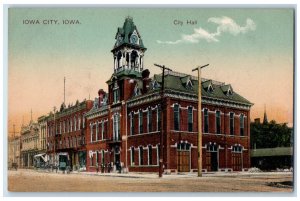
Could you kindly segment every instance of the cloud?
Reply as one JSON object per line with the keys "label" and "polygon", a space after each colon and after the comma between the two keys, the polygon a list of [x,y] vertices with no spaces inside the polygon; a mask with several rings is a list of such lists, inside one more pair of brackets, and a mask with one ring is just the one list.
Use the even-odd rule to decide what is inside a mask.
{"label": "cloud", "polygon": [[218,36],[219,37],[224,33],[228,33],[234,36],[247,33],[249,31],[253,31],[256,29],[256,25],[252,19],[248,18],[246,20],[246,24],[245,26],[241,26],[237,24],[234,20],[228,17],[224,16],[220,18],[214,17],[208,19],[208,22],[213,23],[218,25],[216,31],[211,33],[204,29],[200,27],[194,29],[194,33],[188,35],[184,34],[180,37],[182,38],[175,41],[163,41],[157,40],[157,43],[162,44],[173,44],[171,45],[182,43],[197,43],[201,40],[205,40],[208,42],[219,42]]}

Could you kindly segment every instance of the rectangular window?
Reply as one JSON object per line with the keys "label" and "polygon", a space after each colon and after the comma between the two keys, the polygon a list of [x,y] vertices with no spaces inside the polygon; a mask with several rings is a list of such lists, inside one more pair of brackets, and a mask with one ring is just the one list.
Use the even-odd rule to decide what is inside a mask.
{"label": "rectangular window", "polygon": [[188,131],[191,132],[193,131],[193,107],[188,107]]}
{"label": "rectangular window", "polygon": [[244,116],[242,113],[240,116],[240,136],[244,136]]}
{"label": "rectangular window", "polygon": [[179,106],[180,105],[176,104],[174,106],[174,130],[179,130],[179,123],[180,119],[179,110]]}
{"label": "rectangular window", "polygon": [[209,131],[209,122],[208,109],[204,109],[204,133],[208,133]]}
{"label": "rectangular window", "polygon": [[103,141],[104,137],[104,119],[101,124],[101,138]]}
{"label": "rectangular window", "polygon": [[113,128],[114,134],[113,139],[117,141],[120,139],[120,118],[118,113],[114,115],[113,122]]}
{"label": "rectangular window", "polygon": [[139,112],[139,133],[143,133],[143,113],[142,108]]}
{"label": "rectangular window", "polygon": [[131,112],[130,117],[130,135],[134,135],[134,112]]}
{"label": "rectangular window", "polygon": [[220,111],[216,111],[216,133],[219,134],[221,133],[221,120]]}
{"label": "rectangular window", "polygon": [[93,154],[90,159],[90,166],[94,166]]}
{"label": "rectangular window", "polygon": [[143,146],[139,147],[139,165],[143,165],[143,147],[141,147]]}
{"label": "rectangular window", "polygon": [[131,147],[131,165],[134,165],[134,147]]}
{"label": "rectangular window", "polygon": [[148,128],[148,132],[152,132],[152,111],[150,106],[148,109],[147,118]]}
{"label": "rectangular window", "polygon": [[92,143],[93,139],[93,124],[91,124],[90,127],[90,136],[91,134],[90,140]]}
{"label": "rectangular window", "polygon": [[148,165],[152,165],[152,147],[150,144],[148,147]]}
{"label": "rectangular window", "polygon": [[116,103],[119,101],[119,88],[114,88],[113,91],[113,102]]}
{"label": "rectangular window", "polygon": [[161,129],[161,108],[159,104],[157,107],[157,131],[160,131]]}
{"label": "rectangular window", "polygon": [[230,112],[230,135],[234,135],[234,113]]}
{"label": "rectangular window", "polygon": [[104,155],[104,150],[102,150],[102,164],[103,166],[105,162]]}

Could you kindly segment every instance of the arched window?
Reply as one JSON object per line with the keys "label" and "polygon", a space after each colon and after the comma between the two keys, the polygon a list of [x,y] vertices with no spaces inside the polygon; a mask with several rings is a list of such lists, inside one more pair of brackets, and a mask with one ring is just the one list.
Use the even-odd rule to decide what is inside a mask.
{"label": "arched window", "polygon": [[139,148],[139,165],[143,165],[143,148],[141,145]]}
{"label": "arched window", "polygon": [[134,165],[134,147],[131,147],[131,165]]}
{"label": "arched window", "polygon": [[139,111],[139,133],[143,133],[143,112],[141,108]]}
{"label": "arched window", "polygon": [[241,114],[240,117],[240,136],[244,136],[244,114]]}
{"label": "arched window", "polygon": [[209,122],[208,109],[205,108],[204,111],[204,133],[208,133],[209,131]]}
{"label": "arched window", "polygon": [[152,132],[152,111],[151,107],[149,107],[147,113],[147,122],[148,132]]}
{"label": "arched window", "polygon": [[177,130],[177,132],[180,128],[180,109],[178,104],[175,104],[174,107],[174,130]]}
{"label": "arched window", "polygon": [[234,113],[232,112],[230,112],[230,135],[234,135]]}
{"label": "arched window", "polygon": [[152,146],[150,145],[148,145],[148,165],[152,165]]}
{"label": "arched window", "polygon": [[177,146],[177,150],[183,151],[187,151],[190,150],[191,144],[186,142],[180,142],[182,143],[178,143]]}
{"label": "arched window", "polygon": [[193,108],[194,107],[190,106],[188,108],[188,131],[191,132],[193,131]]}
{"label": "arched window", "polygon": [[218,148],[217,144],[215,143],[209,143],[207,146],[207,151],[210,152],[217,152]]}
{"label": "arched window", "polygon": [[221,133],[221,115],[220,111],[216,111],[216,133],[219,134]]}

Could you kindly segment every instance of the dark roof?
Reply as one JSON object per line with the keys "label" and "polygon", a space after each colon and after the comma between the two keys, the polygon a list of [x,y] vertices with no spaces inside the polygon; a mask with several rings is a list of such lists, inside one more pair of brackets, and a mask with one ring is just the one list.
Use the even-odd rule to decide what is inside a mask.
{"label": "dark roof", "polygon": [[[243,97],[241,96],[232,89],[231,85],[226,85],[223,83],[211,80],[202,79],[202,97],[207,97],[220,99],[225,100],[229,100],[241,103],[249,104],[253,104],[252,103]],[[187,76],[186,74],[178,73],[171,71],[173,72],[166,73],[165,78],[165,90],[169,89],[182,92],[194,94],[198,94],[198,81],[195,77],[191,76]],[[161,83],[161,74],[157,75],[154,75],[152,82],[157,81],[160,85]],[[187,77],[188,79],[189,77],[192,83],[192,87],[190,88],[186,86]],[[227,90],[228,92],[229,86],[232,91],[232,95],[228,95]],[[211,85],[213,89],[211,92],[208,89],[209,85]]]}
{"label": "dark roof", "polygon": [[[136,47],[143,49],[146,49],[144,45],[140,35],[135,24],[134,23],[132,18],[131,17],[127,17],[124,22],[123,27],[119,27],[115,36],[116,41],[118,38],[118,36],[122,36],[122,41],[118,42],[116,42],[114,47],[112,51],[118,48],[119,47],[126,45]],[[132,34],[135,30],[139,38],[139,43],[138,45],[130,43],[130,38]]]}

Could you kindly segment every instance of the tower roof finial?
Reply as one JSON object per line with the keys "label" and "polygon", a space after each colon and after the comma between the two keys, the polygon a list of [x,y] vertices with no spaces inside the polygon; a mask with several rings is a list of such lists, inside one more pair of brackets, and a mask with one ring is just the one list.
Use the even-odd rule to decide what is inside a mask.
{"label": "tower roof finial", "polygon": [[266,110],[266,104],[264,104],[264,115],[263,124],[267,124],[268,122]]}

